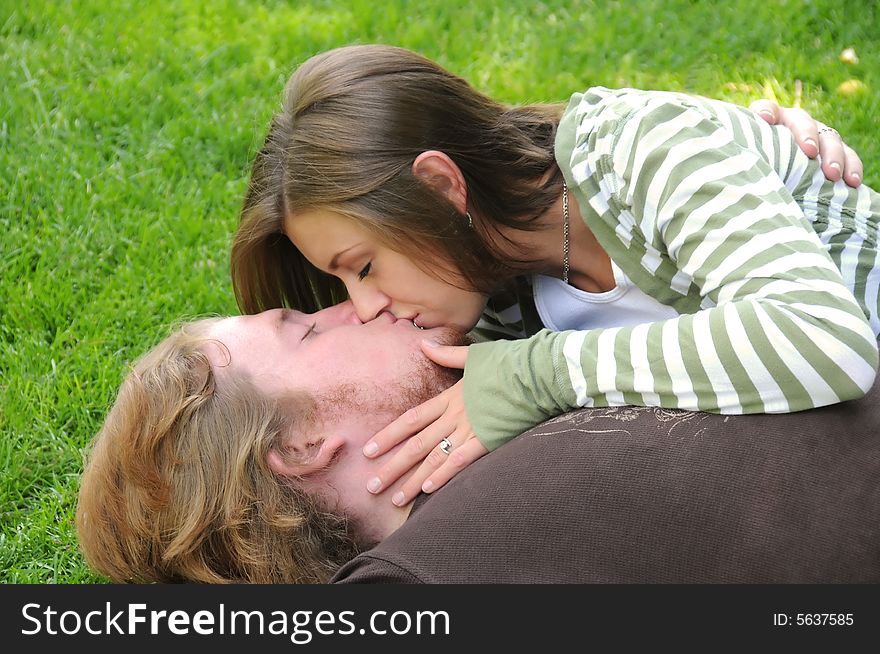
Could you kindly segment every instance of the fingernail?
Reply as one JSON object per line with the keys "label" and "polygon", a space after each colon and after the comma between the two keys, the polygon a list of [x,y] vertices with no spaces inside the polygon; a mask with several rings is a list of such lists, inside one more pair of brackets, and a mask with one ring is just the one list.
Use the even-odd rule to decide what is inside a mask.
{"label": "fingernail", "polygon": [[422,487],[423,492],[428,493],[433,489],[434,485],[434,483],[430,480],[426,480],[428,481],[425,481]]}
{"label": "fingernail", "polygon": [[372,493],[375,493],[379,491],[381,487],[381,481],[378,477],[374,477],[368,481],[367,486],[367,490]]}
{"label": "fingernail", "polygon": [[432,348],[436,348],[439,347],[439,343],[434,340],[428,339],[423,339],[423,343],[428,347]]}
{"label": "fingernail", "polygon": [[396,506],[400,506],[404,503],[405,497],[404,493],[402,491],[395,494],[392,499],[392,503],[396,505]]}
{"label": "fingernail", "polygon": [[772,121],[775,119],[773,114],[771,111],[764,109],[766,110],[762,110],[758,111],[759,115],[763,116],[766,120]]}
{"label": "fingernail", "polygon": [[836,162],[830,162],[829,165],[832,169],[833,168],[839,172],[841,169],[840,163]]}
{"label": "fingernail", "polygon": [[812,145],[814,147],[818,147],[816,141],[811,138],[807,138],[804,142],[808,145]]}
{"label": "fingernail", "polygon": [[861,182],[861,176],[859,173],[853,172],[855,173],[851,173],[850,176],[853,180]]}
{"label": "fingernail", "polygon": [[368,457],[372,456],[376,454],[378,450],[378,445],[374,442],[369,442],[363,449],[363,454]]}

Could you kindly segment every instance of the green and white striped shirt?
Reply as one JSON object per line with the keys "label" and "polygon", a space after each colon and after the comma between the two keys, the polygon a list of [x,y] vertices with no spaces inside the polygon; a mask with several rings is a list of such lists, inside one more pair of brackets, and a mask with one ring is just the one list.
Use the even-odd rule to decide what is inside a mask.
{"label": "green and white striped shirt", "polygon": [[577,407],[635,404],[734,414],[792,412],[858,398],[871,388],[878,364],[880,273],[877,240],[880,221],[880,195],[863,185],[856,189],[826,180],[818,162],[803,155],[786,128],[767,124],[742,107],[682,94],[597,87],[573,96],[559,126],[555,156],[586,223],[613,261],[644,293],[677,310],[678,317],[633,326],[557,332],[529,329],[536,313],[528,292],[520,293],[518,304],[503,295],[492,299],[476,332],[520,339],[476,344],[469,351],[464,387],[466,412],[478,438],[490,449],[550,417]]}

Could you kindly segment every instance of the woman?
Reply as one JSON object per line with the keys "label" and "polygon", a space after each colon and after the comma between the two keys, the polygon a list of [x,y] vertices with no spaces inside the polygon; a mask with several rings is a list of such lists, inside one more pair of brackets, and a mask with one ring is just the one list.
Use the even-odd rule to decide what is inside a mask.
{"label": "woman", "polygon": [[861,396],[872,384],[877,366],[878,290],[877,229],[880,201],[872,190],[825,179],[819,163],[798,150],[789,130],[760,122],[752,112],[727,104],[680,94],[596,88],[574,96],[567,107],[505,107],[476,92],[467,83],[413,52],[382,46],[357,46],[324,53],[304,62],[287,84],[284,110],[275,118],[255,164],[232,254],[233,283],[240,306],[246,313],[286,304],[308,312],[349,295],[363,321],[387,310],[424,328],[448,323],[481,336],[515,338],[454,350],[426,347],[425,352],[441,365],[465,368],[464,380],[381,431],[364,450],[372,456],[417,433],[368,488],[378,493],[420,460],[429,457],[392,501],[405,504],[420,490],[436,489],[461,468],[510,437],[552,416],[576,407],[637,404],[729,413],[797,411]]}

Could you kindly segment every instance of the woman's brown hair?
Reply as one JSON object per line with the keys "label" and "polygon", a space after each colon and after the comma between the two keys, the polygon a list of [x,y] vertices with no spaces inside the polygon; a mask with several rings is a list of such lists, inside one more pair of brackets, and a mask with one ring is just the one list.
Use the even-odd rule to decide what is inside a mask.
{"label": "woman's brown hair", "polygon": [[[404,49],[380,45],[348,46],[317,55],[302,64],[287,83],[282,111],[273,118],[265,141],[255,158],[230,259],[233,286],[240,309],[248,314],[283,305],[310,312],[346,298],[342,283],[311,266],[281,231],[284,219],[308,209],[329,210],[351,217],[374,232],[383,243],[409,256],[429,272],[488,295],[529,266],[529,255],[501,257],[497,244],[501,226],[527,230],[539,229],[537,220],[561,194],[561,175],[554,161],[554,140],[561,108],[556,106],[507,107],[474,90],[467,82],[420,55]],[[446,153],[462,171],[467,187],[467,207],[475,222],[474,230],[445,197],[411,173],[414,159],[428,149]],[[429,268],[424,256],[434,257]]]}
{"label": "woman's brown hair", "polygon": [[[293,425],[300,423],[295,413],[260,394],[247,379],[225,379],[219,387],[204,351],[210,319],[185,326],[139,360],[123,383],[90,452],[81,483],[76,518],[79,540],[86,560],[94,569],[118,582],[220,582],[288,583],[323,582],[358,552],[345,519],[325,513],[290,480],[276,476],[266,463],[270,448],[285,452],[283,439]],[[297,398],[301,415],[314,414],[307,398]]]}

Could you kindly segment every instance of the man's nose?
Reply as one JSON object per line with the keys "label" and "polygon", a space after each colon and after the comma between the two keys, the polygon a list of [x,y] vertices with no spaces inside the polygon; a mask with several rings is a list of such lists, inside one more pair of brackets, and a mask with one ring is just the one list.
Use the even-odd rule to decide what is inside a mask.
{"label": "man's nose", "polygon": [[354,305],[351,300],[347,300],[317,312],[315,316],[319,317],[320,325],[324,328],[329,328],[351,324],[363,324],[359,318]]}
{"label": "man's nose", "polygon": [[362,286],[354,290],[349,288],[349,294],[358,318],[363,323],[369,322],[385,311],[390,311],[390,307],[391,301],[389,297],[380,291],[374,288],[366,288]]}

